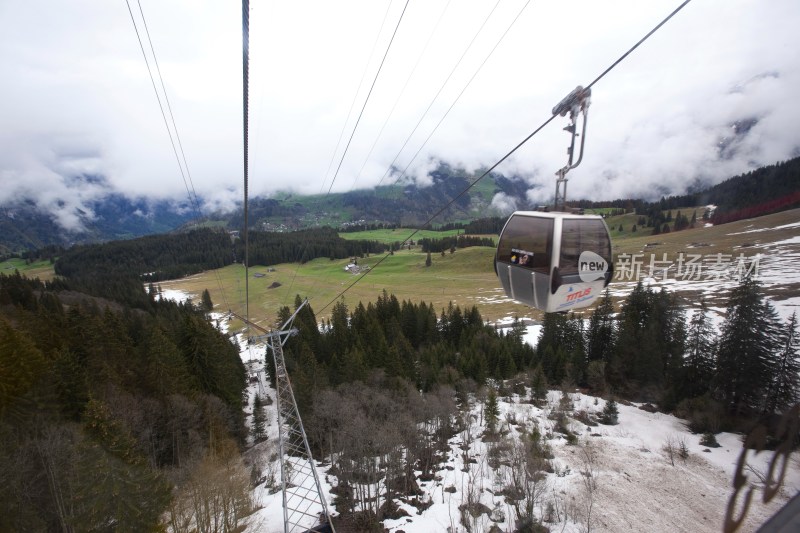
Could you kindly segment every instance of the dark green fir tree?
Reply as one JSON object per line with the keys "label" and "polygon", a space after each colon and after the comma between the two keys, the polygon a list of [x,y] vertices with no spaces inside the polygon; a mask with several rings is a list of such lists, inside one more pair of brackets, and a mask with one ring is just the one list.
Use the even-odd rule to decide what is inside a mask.
{"label": "dark green fir tree", "polygon": [[766,407],[765,403],[771,384],[771,378],[776,367],[775,354],[778,350],[777,333],[777,317],[773,308],[764,298],[757,281],[749,277],[731,292],[726,319],[722,327],[716,357],[716,366],[715,389],[721,402],[730,414],[737,416],[755,413]]}

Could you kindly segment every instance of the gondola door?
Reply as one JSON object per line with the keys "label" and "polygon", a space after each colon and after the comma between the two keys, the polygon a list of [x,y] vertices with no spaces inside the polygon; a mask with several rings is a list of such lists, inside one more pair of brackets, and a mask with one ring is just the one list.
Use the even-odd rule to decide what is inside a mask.
{"label": "gondola door", "polygon": [[555,231],[556,245],[553,252],[551,274],[551,291],[546,305],[540,308],[548,312],[563,312],[592,305],[610,281],[613,273],[610,236],[605,222],[600,216],[576,216],[564,215],[557,220]]}

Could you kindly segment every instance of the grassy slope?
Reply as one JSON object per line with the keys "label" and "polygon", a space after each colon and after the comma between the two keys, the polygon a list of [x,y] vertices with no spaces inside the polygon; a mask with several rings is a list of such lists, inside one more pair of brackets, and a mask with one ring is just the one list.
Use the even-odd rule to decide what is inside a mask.
{"label": "grassy slope", "polygon": [[406,228],[400,228],[396,229],[385,229],[365,231],[340,233],[341,237],[348,240],[372,240],[387,244],[398,242],[403,242],[413,234],[412,240],[417,241],[424,238],[429,238],[438,239],[449,236],[455,236],[464,232],[460,230],[437,231],[427,230],[420,230],[414,234],[415,230]]}
{"label": "grassy slope", "polygon": [[[417,250],[397,252],[385,258],[380,265],[365,276],[346,293],[343,299],[351,310],[361,301],[365,303],[375,300],[385,290],[396,295],[398,299],[432,303],[439,309],[445,308],[452,301],[461,305],[471,305],[480,296],[500,296],[492,266],[493,248],[475,247],[444,255],[433,254],[431,267],[425,267],[426,255]],[[360,277],[343,270],[350,260],[317,259],[304,265],[290,264],[278,265],[273,273],[262,267],[250,268],[250,316],[266,319],[265,326],[275,319],[277,309],[283,305],[292,306],[296,294],[309,297],[319,319],[330,315],[332,305],[322,309]],[[218,271],[225,297],[221,293],[215,274],[205,273],[182,280],[161,283],[162,289],[174,288],[198,295],[207,287],[219,311],[229,307],[241,314],[244,308],[244,293],[243,266],[233,265]],[[380,255],[359,259],[359,266],[373,266],[385,256]],[[516,304],[508,302],[500,305],[509,313],[518,308]],[[267,288],[276,282],[281,284],[276,288]],[[253,277],[256,273],[265,275],[259,278]]]}
{"label": "grassy slope", "polygon": [[52,266],[48,260],[35,262],[30,264],[26,264],[25,260],[17,258],[13,258],[6,261],[0,262],[0,272],[7,275],[13,274],[14,270],[18,270],[22,274],[30,278],[39,278],[47,281],[52,280],[55,274]]}
{"label": "grassy slope", "polygon": [[[768,236],[770,240],[788,239],[798,234],[797,228],[787,228],[772,230],[772,228],[800,221],[800,208],[753,219],[748,219],[713,227],[702,227],[691,230],[651,236],[649,231],[641,235],[629,234],[615,242],[615,253],[632,253],[641,251],[646,249],[648,254],[651,252],[675,254],[692,250],[698,254],[697,248],[712,248],[701,253],[739,253],[745,251],[739,249],[755,243],[764,242],[763,239]],[[769,229],[770,231],[751,233],[740,233],[753,229]],[[738,235],[729,235],[733,233],[739,233]]]}

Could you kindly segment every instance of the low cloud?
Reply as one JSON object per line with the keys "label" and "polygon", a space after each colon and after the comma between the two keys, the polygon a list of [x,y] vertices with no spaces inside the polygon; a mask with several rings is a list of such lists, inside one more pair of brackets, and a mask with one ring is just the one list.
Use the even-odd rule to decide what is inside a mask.
{"label": "low cloud", "polygon": [[499,192],[493,196],[491,203],[492,208],[496,209],[504,215],[508,215],[517,210],[517,203],[515,198],[509,196],[501,192]]}

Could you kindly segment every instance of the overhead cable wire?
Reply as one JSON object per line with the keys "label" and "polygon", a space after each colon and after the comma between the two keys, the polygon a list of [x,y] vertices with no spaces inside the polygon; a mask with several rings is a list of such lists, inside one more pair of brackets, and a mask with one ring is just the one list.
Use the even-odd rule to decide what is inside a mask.
{"label": "overhead cable wire", "polygon": [[168,132],[173,151],[177,161],[190,201],[192,201],[192,194],[176,147],[172,132],[169,125],[161,98],[157,88],[150,64],[132,11],[129,0],[126,0],[126,2],[137,37],[147,68],[163,119]]}
{"label": "overhead cable wire", "polygon": [[249,238],[248,201],[248,135],[249,113],[248,105],[249,95],[249,0],[242,0],[242,61],[243,83],[243,172],[244,194],[244,230],[245,255],[244,259],[245,267],[245,316],[249,324]]}
{"label": "overhead cable wire", "polygon": [[[395,182],[396,183],[403,177],[410,166],[464,93],[514,25],[531,1],[528,0],[522,7],[476,70],[442,117],[411,159]],[[435,96],[400,150],[381,181],[383,180],[411,138],[453,74],[481,32],[499,4],[499,0],[486,17],[478,30]],[[422,226],[427,225],[452,204],[456,200],[454,199]],[[413,237],[420,230],[416,230],[401,243],[400,247]],[[388,256],[384,256],[373,268],[377,266]],[[463,191],[456,199],[467,192]]]}
{"label": "overhead cable wire", "polygon": [[[459,198],[465,194],[543,129],[558,115],[552,115],[503,156],[457,195],[448,202],[428,219],[421,227],[426,227],[443,212],[456,202]],[[692,1],[686,0],[673,11],[592,81],[585,88],[589,89],[602,79],[658,30]],[[379,261],[340,292],[318,312],[320,313],[333,304],[366,276],[377,268],[377,267],[392,254],[386,254]],[[416,235],[422,229],[417,229],[412,233],[401,243],[401,247]]]}
{"label": "overhead cable wire", "polygon": [[375,38],[372,49],[363,70],[362,75],[356,90],[345,120],[342,126],[338,140],[330,159],[329,164],[324,177],[320,193],[324,191],[324,186],[334,162],[346,129],[347,124],[349,121],[358,96],[369,68],[369,65],[376,49],[391,7],[391,2],[389,2],[379,29]]}
{"label": "overhead cable wire", "polygon": [[[172,120],[173,127],[183,156],[183,166],[179,157],[170,127],[153,74],[129,0],[125,0],[131,19],[157,100],[178,166],[186,189],[190,203],[199,219],[201,215],[197,194],[190,176],[187,183],[188,166],[183,148],[181,144],[176,123],[169,102],[165,86],[158,63],[154,47],[149,32],[141,4],[138,0],[139,9],[145,29],[164,95]],[[218,286],[226,307],[229,307],[219,273],[215,270]],[[187,170],[184,174],[184,165]]]}
{"label": "overhead cable wire", "polygon": [[[357,181],[365,167],[384,130],[396,108],[426,52],[452,0],[448,0],[441,12],[433,29],[428,37],[422,51],[419,55],[396,100],[385,120],[363,163],[350,188],[353,189]],[[290,294],[300,266],[298,266],[284,298],[284,305]],[[315,280],[311,287],[310,291],[312,293],[318,282],[315,278]],[[324,282],[328,276],[324,276],[321,281]]]}
{"label": "overhead cable wire", "polygon": [[397,153],[378,183],[379,187],[385,178],[389,175],[395,163],[409,142],[449,81],[467,54],[481,32],[494,12],[500,4],[500,0],[497,0],[495,5],[485,18],[483,22],[476,32],[460,57],[447,76],[421,116],[413,129]]}
{"label": "overhead cable wire", "polygon": [[[353,110],[365,78],[376,49],[391,8],[392,2],[389,1],[380,26],[375,38],[372,49],[363,70],[362,75],[354,95],[344,123],[343,123],[337,143],[333,152],[320,189],[320,194],[324,191],[324,187],[337,154]],[[283,301],[285,306],[290,296],[299,271],[300,265],[298,264],[284,294]],[[331,194],[329,190],[325,197]],[[306,250],[309,245],[306,244]]]}
{"label": "overhead cable wire", "polygon": [[452,0],[448,0],[440,14],[435,25],[428,38],[412,69],[391,109],[388,114],[365,159],[351,186],[352,189],[363,171],[396,108],[404,94],[421,61],[425,55],[432,40],[437,31],[442,20]]}
{"label": "overhead cable wire", "polygon": [[396,178],[394,183],[397,183],[405,176],[408,169],[426,145],[464,93],[503,40],[522,14],[525,9],[529,4],[531,0],[528,0],[523,6],[486,57],[476,70],[458,95],[451,104],[424,141],[420,146],[404,168],[401,174]]}
{"label": "overhead cable wire", "polygon": [[[405,4],[386,49],[371,86],[344,150],[326,195],[326,197],[330,194],[354,136],[365,110],[377,81],[395,38],[407,8],[410,0],[406,0]],[[299,264],[294,273],[292,280],[287,289],[284,304],[290,294],[298,273]]]}
{"label": "overhead cable wire", "polygon": [[160,69],[155,49],[150,35],[149,30],[140,0],[137,0],[145,31],[151,51],[156,69],[160,82],[169,114],[171,120],[182,158],[188,181],[192,191],[190,198],[191,201],[193,195],[195,208],[199,213],[200,209],[196,191],[192,180],[191,175],[176,122],[174,116]]}
{"label": "overhead cable wire", "polygon": [[692,0],[686,0],[681,4],[671,13],[642,38],[633,46],[621,56],[604,71],[599,75],[589,84],[584,88],[589,89],[604,77],[630,54],[635,50],[666,23],[676,14],[686,6]]}
{"label": "overhead cable wire", "polygon": [[332,179],[328,192],[330,194],[348,150],[370,98],[384,64],[403,18],[410,0],[406,0],[404,7],[391,38],[372,84],[363,105],[355,125],[343,153],[335,173]]}

